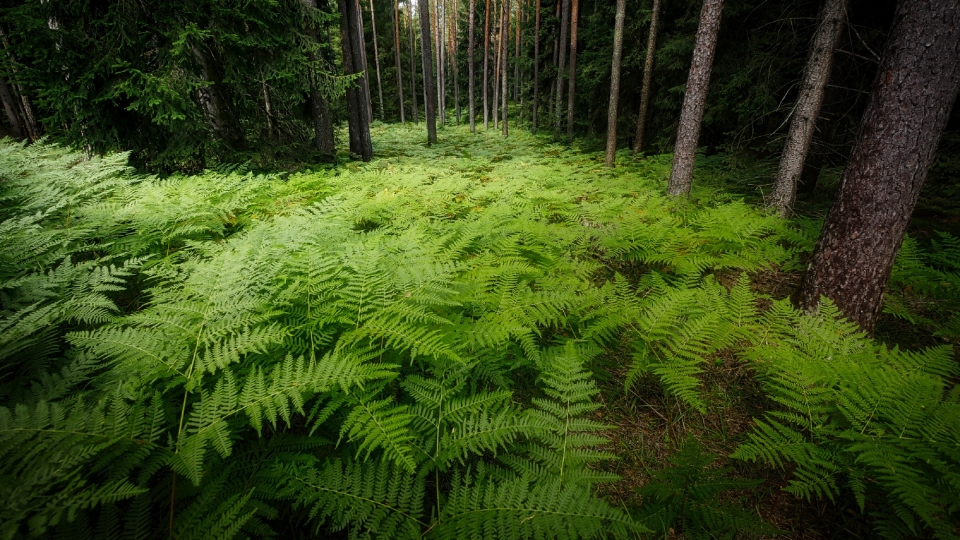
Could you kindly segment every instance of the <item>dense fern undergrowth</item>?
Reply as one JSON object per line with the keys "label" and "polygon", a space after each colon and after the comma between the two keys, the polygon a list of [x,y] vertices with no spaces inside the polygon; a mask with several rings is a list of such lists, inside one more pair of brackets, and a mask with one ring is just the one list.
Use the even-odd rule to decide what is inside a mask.
{"label": "dense fern undergrowth", "polygon": [[122,155],[89,160],[56,146],[0,144],[0,538],[162,538],[342,537],[357,538],[478,538],[717,537],[784,534],[737,498],[759,482],[735,475],[695,440],[676,441],[678,450],[629,504],[603,498],[603,486],[618,482],[616,461],[595,372],[617,360],[625,372],[621,391],[653,383],[681,409],[700,413],[713,407],[701,374],[717,355],[733,355],[746,365],[766,396],[767,405],[732,453],[739,470],[781,471],[785,490],[802,501],[854,500],[878,534],[888,537],[957,538],[960,513],[960,390],[953,348],[960,333],[960,241],[946,234],[931,248],[908,239],[893,278],[886,311],[947,344],[905,351],[861,335],[826,302],[818,314],[804,315],[752,284],[750,275],[798,270],[816,235],[816,222],[783,222],[719,190],[704,188],[690,201],[668,199],[663,188],[670,157],[621,158],[618,169],[605,169],[600,156],[556,146],[520,133],[508,139],[447,127],[439,145],[423,147],[416,127],[381,126],[374,129],[378,160],[319,172],[270,176],[234,170],[160,179],[133,174]]}

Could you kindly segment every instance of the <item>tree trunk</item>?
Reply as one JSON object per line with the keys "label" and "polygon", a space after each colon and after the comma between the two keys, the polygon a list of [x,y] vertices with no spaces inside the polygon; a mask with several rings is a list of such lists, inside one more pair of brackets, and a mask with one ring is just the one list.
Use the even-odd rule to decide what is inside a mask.
{"label": "tree trunk", "polygon": [[371,22],[372,28],[373,44],[375,59],[375,65],[377,78],[378,88],[379,105],[381,117],[381,121],[385,121],[383,97],[378,49],[377,36],[374,7],[373,0],[370,0]]}
{"label": "tree trunk", "polygon": [[[332,117],[328,100],[321,94],[314,67],[320,61],[314,49],[307,48],[307,58],[311,65],[308,76],[309,82],[311,115],[314,128],[314,141],[316,150],[332,161],[336,154]],[[313,21],[313,12],[316,8],[316,0],[301,0],[306,12],[306,30],[312,41],[312,45],[319,44],[319,32]]]}
{"label": "tree trunk", "polygon": [[637,120],[635,139],[633,147],[633,154],[639,153],[642,150],[646,125],[646,120],[648,113],[651,90],[652,74],[656,41],[659,28],[660,4],[662,0],[653,0],[651,24],[649,31],[642,84],[640,109]]}
{"label": "tree trunk", "polygon": [[489,125],[489,113],[490,109],[488,101],[489,87],[488,74],[489,76],[489,58],[490,36],[490,0],[486,0],[484,40],[484,54],[483,77],[483,97],[484,119],[484,130],[488,129]]}
{"label": "tree trunk", "polygon": [[348,120],[350,147],[351,152],[360,156],[363,161],[370,161],[372,157],[372,143],[369,130],[370,116],[369,86],[366,74],[364,44],[358,0],[338,0],[341,19],[341,42],[345,75],[362,74],[356,81],[357,85],[347,90],[349,120]]}
{"label": "tree trunk", "polygon": [[502,60],[502,77],[501,100],[502,118],[501,122],[502,134],[505,138],[509,135],[508,124],[508,95],[509,87],[508,82],[509,32],[511,16],[510,0],[504,0],[501,24],[502,33],[501,36]]}
{"label": "tree trunk", "polygon": [[517,15],[515,27],[515,54],[514,77],[514,87],[513,100],[515,104],[519,101],[520,87],[520,68],[521,38],[522,6],[518,1],[517,8],[518,13]]}
{"label": "tree trunk", "polygon": [[839,43],[844,26],[849,0],[827,0],[822,11],[818,28],[811,47],[798,99],[782,155],[774,188],[766,203],[768,208],[775,208],[782,217],[788,217],[792,210],[796,195],[797,184],[803,170],[803,166],[813,138],[825,91],[833,66],[834,51]]}
{"label": "tree trunk", "polygon": [[668,193],[673,196],[688,195],[691,187],[700,128],[708,89],[712,66],[722,14],[723,0],[704,0],[701,12],[695,47],[682,108],[673,163],[668,189]]}
{"label": "tree trunk", "polygon": [[474,29],[476,0],[470,0],[469,9],[469,16],[468,31],[469,29],[468,44],[469,79],[468,83],[469,103],[468,108],[470,131],[475,134],[475,61],[474,57],[475,41]]}
{"label": "tree trunk", "polygon": [[566,67],[566,44],[567,36],[570,20],[570,0],[562,0],[561,9],[561,18],[560,31],[558,43],[558,59],[557,68],[554,110],[554,136],[559,139],[560,135],[563,92],[562,74]]}
{"label": "tree trunk", "polygon": [[832,300],[844,315],[868,332],[872,330],[880,311],[884,289],[911,216],[960,87],[960,0],[930,0],[924,2],[900,1],[883,54],[869,102],[835,201],[829,212],[799,293],[801,307],[812,311],[824,296]]}
{"label": "tree trunk", "polygon": [[395,60],[397,75],[397,80],[399,99],[399,109],[401,124],[405,126],[404,98],[402,74],[402,65],[400,51],[400,42],[399,7],[399,0],[394,0],[394,8],[395,36],[394,44]]}
{"label": "tree trunk", "polygon": [[502,7],[505,0],[501,0],[500,17],[494,38],[496,50],[496,54],[495,67],[493,79],[493,113],[492,113],[495,130],[499,129],[500,82],[501,72],[502,51],[501,42],[503,16]]}
{"label": "tree trunk", "polygon": [[617,0],[616,15],[615,21],[613,54],[611,72],[611,81],[607,125],[607,134],[605,164],[608,167],[613,167],[615,162],[617,142],[617,130],[618,102],[620,90],[620,71],[623,42],[623,31],[626,0]]}
{"label": "tree trunk", "polygon": [[23,126],[26,135],[32,141],[38,140],[42,134],[32,102],[21,86],[16,81],[18,73],[16,57],[14,55],[5,31],[0,26],[0,38],[7,55],[10,66],[11,74],[13,78],[8,82],[15,97],[19,96],[19,102],[16,106],[20,113],[23,120]]}
{"label": "tree trunk", "polygon": [[459,125],[461,121],[461,111],[460,96],[458,54],[457,40],[458,36],[458,21],[459,13],[458,8],[459,6],[457,0],[454,0],[453,19],[453,27],[451,43],[451,51],[453,56],[452,63],[453,67],[454,87],[455,107],[456,123]]}
{"label": "tree trunk", "polygon": [[419,8],[421,39],[421,53],[423,76],[425,114],[428,133],[428,144],[437,143],[436,110],[436,101],[432,94],[434,81],[433,79],[430,11],[429,3],[425,0],[418,1]]}
{"label": "tree trunk", "polygon": [[577,49],[578,18],[579,12],[579,0],[573,0],[572,5],[570,54],[568,103],[567,120],[567,138],[572,140],[574,128],[574,120],[576,89],[576,71]]}
{"label": "tree trunk", "polygon": [[412,8],[410,4],[410,0],[408,0],[407,10],[408,16],[408,29],[410,52],[411,92],[412,96],[413,116],[413,120],[415,124],[419,121],[418,115],[417,90],[417,81],[415,65],[416,49],[414,30],[414,20]]}
{"label": "tree trunk", "polygon": [[204,51],[202,45],[193,44],[191,49],[199,65],[202,79],[211,84],[201,87],[198,92],[200,103],[205,113],[212,132],[228,146],[232,151],[240,151],[246,149],[245,137],[237,119],[230,95],[226,90],[222,73],[219,67],[219,62],[211,58],[212,52]]}
{"label": "tree trunk", "polygon": [[539,102],[539,91],[540,79],[539,75],[540,37],[540,22],[541,0],[535,0],[535,26],[534,59],[533,106],[531,124],[531,133],[536,135],[538,124]]}
{"label": "tree trunk", "polygon": [[14,100],[13,95],[4,77],[0,75],[0,99],[2,99],[4,109],[11,127],[11,134],[17,138],[23,138],[24,132],[17,110],[16,102]]}
{"label": "tree trunk", "polygon": [[360,0],[356,0],[355,10],[357,14],[357,18],[359,30],[360,39],[355,42],[354,50],[360,50],[361,63],[357,65],[362,67],[366,81],[364,89],[368,112],[367,113],[368,124],[373,121],[373,113],[372,98],[370,82],[371,78],[366,56],[365,29],[362,16],[362,10],[359,4]]}

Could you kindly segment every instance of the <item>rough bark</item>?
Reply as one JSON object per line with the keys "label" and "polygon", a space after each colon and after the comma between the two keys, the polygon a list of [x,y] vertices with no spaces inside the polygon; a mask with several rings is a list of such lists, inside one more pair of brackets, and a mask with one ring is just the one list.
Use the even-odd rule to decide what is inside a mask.
{"label": "rough bark", "polygon": [[345,75],[361,74],[356,80],[357,84],[347,90],[348,111],[349,115],[348,126],[351,152],[360,156],[363,161],[370,161],[372,157],[372,143],[369,130],[370,116],[369,87],[366,72],[363,35],[358,0],[338,0],[341,19],[341,42]]}
{"label": "rough bark", "polygon": [[842,178],[840,190],[826,220],[799,293],[800,305],[807,310],[815,309],[822,296],[831,299],[845,316],[871,332],[880,312],[884,290],[910,218],[960,87],[960,0],[903,1],[899,4],[855,144]]}
{"label": "rough bark", "polygon": [[849,0],[827,0],[822,10],[817,31],[814,36],[807,62],[799,94],[782,154],[773,191],[766,203],[767,207],[776,209],[781,216],[788,217],[795,202],[797,186],[814,135],[816,123],[820,113],[826,88],[832,69],[835,50],[840,40],[846,17]]}
{"label": "rough bark", "polygon": [[[314,139],[315,149],[329,159],[335,158],[336,151],[335,147],[332,117],[328,100],[320,91],[319,85],[315,71],[311,68],[308,76],[309,82],[311,118],[314,128]],[[306,31],[314,45],[319,43],[319,31],[313,21],[313,11],[316,7],[316,0],[301,0],[306,12]],[[313,48],[307,47],[307,57],[312,67],[316,66],[320,59]]]}
{"label": "rough bark", "polygon": [[570,46],[569,69],[569,82],[567,116],[567,138],[571,140],[573,136],[576,89],[576,72],[577,50],[577,41],[579,10],[579,0],[572,0],[572,6],[570,35],[571,37]]}
{"label": "rough bark", "polygon": [[468,29],[469,33],[468,40],[468,59],[469,79],[468,84],[469,102],[468,106],[469,122],[471,133],[475,133],[475,60],[474,56],[475,44],[475,37],[474,33],[476,0],[470,0],[469,9],[469,18]]}
{"label": "rough bark", "polygon": [[607,134],[605,164],[608,167],[613,167],[615,162],[617,142],[617,129],[618,103],[620,91],[620,72],[623,43],[623,31],[625,15],[626,0],[617,0],[614,35],[614,43],[611,70],[611,79],[607,126]]}
{"label": "rough bark", "polygon": [[640,108],[638,116],[633,151],[634,155],[642,150],[650,100],[655,48],[659,26],[660,8],[661,0],[654,0],[652,9],[650,30],[649,30],[642,83]]}
{"label": "rough bark", "polygon": [[517,7],[517,15],[515,27],[515,54],[514,77],[514,87],[513,100],[515,104],[519,101],[520,87],[520,64],[521,42],[522,5],[518,2]]}
{"label": "rough bark", "polygon": [[408,29],[410,53],[411,90],[412,98],[413,116],[413,120],[415,124],[419,121],[419,115],[417,97],[417,81],[415,64],[416,48],[414,33],[414,20],[412,8],[408,0],[407,10],[408,18]]}
{"label": "rough bark", "polygon": [[428,144],[437,143],[436,112],[436,103],[433,93],[434,76],[433,76],[430,11],[429,2],[422,0],[418,3],[420,20],[421,52],[424,93],[425,117],[428,134]]}
{"label": "rough bark", "polygon": [[399,104],[399,111],[401,124],[405,126],[404,97],[402,74],[402,65],[400,51],[400,36],[399,13],[399,0],[394,0],[394,18],[395,28],[394,51],[397,76],[397,80]]}
{"label": "rough bark", "polygon": [[[435,109],[440,118],[440,124],[443,125],[444,121],[443,114],[442,101],[442,69],[441,56],[442,43],[439,39],[438,19],[439,9],[439,0],[433,0],[433,17],[430,21],[431,35],[431,43],[436,45],[436,50],[431,50],[433,65],[433,71],[435,87],[434,99],[436,100]],[[430,8],[430,0],[422,0],[428,3],[428,12]]]}
{"label": "rough bark", "polygon": [[218,62],[212,58],[212,53],[204,45],[194,44],[191,49],[199,65],[202,78],[209,84],[200,88],[198,94],[200,103],[205,113],[212,132],[232,150],[237,151],[246,149],[247,144],[242,130],[237,120],[231,97],[224,84],[223,75]]}
{"label": "rough bark", "polygon": [[0,28],[0,39],[6,52],[9,62],[9,66],[11,71],[12,79],[8,81],[15,98],[18,97],[19,101],[16,106],[23,121],[23,127],[28,138],[32,141],[38,140],[42,135],[41,128],[37,120],[37,116],[33,107],[32,101],[17,82],[18,70],[18,63],[13,52],[6,34],[1,25]]}
{"label": "rough bark", "polygon": [[509,90],[508,81],[508,61],[509,53],[508,49],[509,39],[509,32],[511,16],[510,0],[504,0],[503,7],[503,12],[501,22],[501,46],[502,68],[501,107],[502,118],[501,122],[502,136],[507,137],[509,133],[508,126],[508,94]]}
{"label": "rough bark", "polygon": [[381,75],[378,49],[376,25],[375,20],[375,14],[373,0],[370,0],[370,10],[374,53],[375,59],[375,66],[377,78],[379,105],[381,121],[385,120]]}
{"label": "rough bark", "polygon": [[460,86],[457,40],[458,34],[458,21],[459,13],[457,0],[454,0],[453,19],[452,18],[453,25],[451,41],[451,45],[453,73],[456,123],[459,125],[461,121]]}
{"label": "rough bark", "polygon": [[368,64],[366,54],[365,29],[363,25],[362,10],[360,7],[360,0],[355,0],[355,8],[357,24],[359,31],[359,38],[355,43],[354,51],[360,50],[360,60],[357,66],[363,66],[357,69],[363,69],[366,82],[364,86],[365,96],[368,111],[367,114],[368,122],[372,122],[373,118],[373,106],[371,88],[370,82],[371,78]]}
{"label": "rough bark", "polygon": [[484,130],[489,128],[489,113],[490,109],[488,101],[489,87],[489,59],[490,37],[490,0],[486,0],[484,40],[483,86]]}
{"label": "rough bark", "polygon": [[554,110],[554,134],[555,138],[560,138],[563,95],[563,84],[562,77],[563,73],[566,68],[566,45],[567,37],[570,21],[570,0],[562,0],[561,9],[561,18],[560,31],[558,43],[558,59],[557,68]]}
{"label": "rough bark", "polygon": [[540,93],[539,89],[540,81],[539,73],[540,49],[540,24],[541,0],[535,0],[535,26],[534,59],[533,106],[531,124],[531,132],[536,135],[538,126],[539,100]]}
{"label": "rough bark", "polygon": [[695,47],[682,108],[673,163],[668,189],[668,193],[673,196],[688,195],[691,187],[698,140],[721,20],[723,0],[704,0],[701,12]]}
{"label": "rough bark", "polygon": [[18,113],[15,100],[5,78],[0,75],[0,100],[2,100],[5,112],[9,121],[12,135],[17,138],[23,138],[24,132]]}

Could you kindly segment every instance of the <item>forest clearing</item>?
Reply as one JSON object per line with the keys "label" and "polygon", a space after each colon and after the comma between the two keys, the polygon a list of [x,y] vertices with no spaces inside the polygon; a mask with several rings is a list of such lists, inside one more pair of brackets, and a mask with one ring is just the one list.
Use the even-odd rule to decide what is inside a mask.
{"label": "forest clearing", "polygon": [[960,538],[960,112],[960,0],[826,0],[779,3],[765,0],[416,0],[195,0],[184,2],[0,1],[0,413],[0,539],[178,539],[288,538],[465,539]]}

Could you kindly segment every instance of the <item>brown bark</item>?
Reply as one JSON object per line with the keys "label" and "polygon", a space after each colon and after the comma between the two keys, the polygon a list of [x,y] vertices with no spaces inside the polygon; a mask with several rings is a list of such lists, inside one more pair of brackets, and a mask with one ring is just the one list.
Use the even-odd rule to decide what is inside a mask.
{"label": "brown bark", "polygon": [[641,93],[641,102],[637,122],[635,138],[633,146],[633,154],[639,153],[642,150],[650,100],[655,48],[659,26],[660,8],[661,0],[654,0],[652,9],[651,20],[651,24],[648,36]]}
{"label": "brown bark", "polygon": [[569,64],[569,82],[567,120],[567,138],[571,140],[573,136],[576,88],[577,39],[579,12],[579,0],[572,0],[570,53]]}
{"label": "brown bark", "polygon": [[531,132],[536,135],[538,126],[539,100],[540,91],[539,90],[540,79],[539,75],[540,47],[540,22],[541,0],[535,0],[535,27],[534,60],[533,106],[531,122]]}
{"label": "brown bark", "polygon": [[509,53],[508,49],[509,37],[509,32],[511,16],[510,0],[504,0],[501,27],[502,31],[501,36],[502,58],[502,77],[501,100],[502,117],[501,124],[502,134],[505,138],[509,135],[508,124],[508,92],[509,88],[508,83],[508,59]]}
{"label": "brown bark", "polygon": [[562,0],[561,9],[561,18],[560,31],[558,43],[558,59],[557,68],[554,110],[554,134],[555,138],[560,138],[563,93],[563,84],[562,77],[563,73],[566,68],[566,47],[567,35],[570,22],[570,0]]}
{"label": "brown bark", "polygon": [[774,188],[766,204],[768,208],[775,208],[782,217],[789,217],[796,197],[797,183],[802,173],[804,163],[814,136],[816,123],[820,113],[826,88],[832,69],[835,50],[842,34],[849,0],[827,0],[820,16],[818,28],[813,39],[799,95],[781,158]]}
{"label": "brown bark", "polygon": [[375,59],[375,64],[378,88],[379,106],[380,109],[381,121],[385,120],[383,97],[378,49],[374,7],[373,0],[370,0],[371,22],[372,28],[373,44]]}
{"label": "brown bark", "polygon": [[476,0],[470,0],[469,8],[468,39],[468,59],[469,79],[468,84],[469,102],[468,106],[469,122],[471,133],[475,133],[475,60],[474,56],[475,44],[475,37],[474,33]]}
{"label": "brown bark", "polygon": [[398,90],[400,120],[402,125],[405,125],[404,98],[402,74],[402,65],[400,51],[400,42],[399,5],[399,0],[394,0],[394,15],[395,31],[394,48]]}
{"label": "brown bark", "polygon": [[496,52],[495,67],[493,77],[493,101],[492,105],[493,109],[492,116],[493,116],[494,130],[499,129],[499,115],[500,93],[500,81],[502,54],[501,40],[503,15],[502,8],[504,0],[501,0],[501,4],[499,16],[499,21],[496,26],[496,33],[493,39]]}
{"label": "brown bark", "polygon": [[517,15],[515,27],[515,54],[514,77],[514,87],[513,100],[515,104],[519,101],[520,85],[520,65],[521,37],[522,5],[518,1],[517,8]]}
{"label": "brown bark", "polygon": [[668,193],[673,196],[689,194],[691,188],[697,145],[710,78],[723,7],[723,0],[704,0],[701,12],[695,47],[682,108],[673,163],[668,189]]}
{"label": "brown bark", "polygon": [[6,34],[1,25],[0,27],[0,38],[7,55],[11,72],[13,78],[8,82],[15,98],[19,97],[19,102],[15,105],[23,121],[23,127],[26,135],[32,141],[36,141],[42,136],[42,132],[30,98],[16,80],[18,74],[17,61],[13,52]]}
{"label": "brown bark", "polygon": [[366,56],[365,29],[363,25],[362,10],[360,6],[360,0],[355,0],[355,8],[357,24],[359,31],[359,39],[355,43],[354,51],[360,50],[360,63],[356,64],[358,68],[363,70],[366,83],[364,86],[365,97],[368,111],[367,114],[368,123],[373,122],[373,106],[370,82],[371,78]]}
{"label": "brown bark", "polygon": [[423,76],[425,115],[428,134],[428,144],[437,143],[436,112],[436,103],[433,94],[433,79],[432,56],[430,9],[429,4],[426,0],[422,0],[418,2],[420,19],[421,53]]}
{"label": "brown bark", "polygon": [[608,167],[613,167],[615,162],[617,141],[617,130],[618,104],[620,89],[620,72],[623,43],[623,31],[625,15],[626,0],[617,0],[616,15],[615,21],[613,54],[611,70],[611,81],[607,125],[607,134],[605,164]]}
{"label": "brown bark", "polygon": [[414,33],[414,20],[412,8],[410,4],[410,0],[408,0],[407,10],[409,43],[410,51],[411,92],[412,96],[413,118],[414,124],[418,123],[419,119],[417,96],[417,82],[415,62],[416,52],[416,47]]}
{"label": "brown bark", "polygon": [[829,212],[799,293],[800,305],[807,310],[814,310],[823,296],[832,300],[843,314],[866,331],[871,331],[881,310],[883,293],[913,210],[960,87],[960,0],[931,0],[923,2],[901,1],[898,5],[893,25],[884,50],[869,102],[835,201]]}
{"label": "brown bark", "polygon": [[11,127],[11,134],[18,139],[23,137],[24,131],[18,114],[15,100],[5,78],[0,75],[0,99],[3,103],[4,109]]}
{"label": "brown bark", "polygon": [[456,122],[459,125],[461,121],[460,88],[459,69],[457,55],[458,19],[459,15],[457,0],[454,0],[453,19],[453,26],[451,42],[451,47],[454,83],[455,110]]}
{"label": "brown bark", "polygon": [[206,115],[211,131],[231,149],[235,151],[244,150],[247,146],[243,132],[237,120],[231,97],[224,84],[223,75],[218,62],[211,57],[214,53],[202,44],[193,44],[191,49],[199,65],[202,79],[208,84],[199,89],[198,94],[200,103]]}
{"label": "brown bark", "polygon": [[358,0],[338,0],[341,19],[341,42],[345,75],[361,74],[355,85],[347,89],[348,113],[349,113],[348,126],[351,152],[360,156],[363,161],[370,161],[372,157],[372,144],[369,128],[370,118],[369,87],[366,75],[364,46]]}
{"label": "brown bark", "polygon": [[[314,141],[316,150],[331,160],[336,155],[332,118],[329,103],[326,97],[321,94],[316,74],[313,68],[319,60],[314,49],[308,46],[307,51],[307,58],[311,65],[308,75],[309,82],[311,115],[314,128]],[[313,21],[313,11],[316,7],[316,0],[301,0],[305,10],[306,30],[312,41],[311,45],[319,44],[319,32]]]}
{"label": "brown bark", "polygon": [[490,37],[490,0],[486,0],[484,40],[484,54],[483,77],[483,97],[484,119],[484,130],[488,129],[489,125],[489,113],[490,109],[488,101],[489,87],[488,75],[489,73],[489,59]]}

